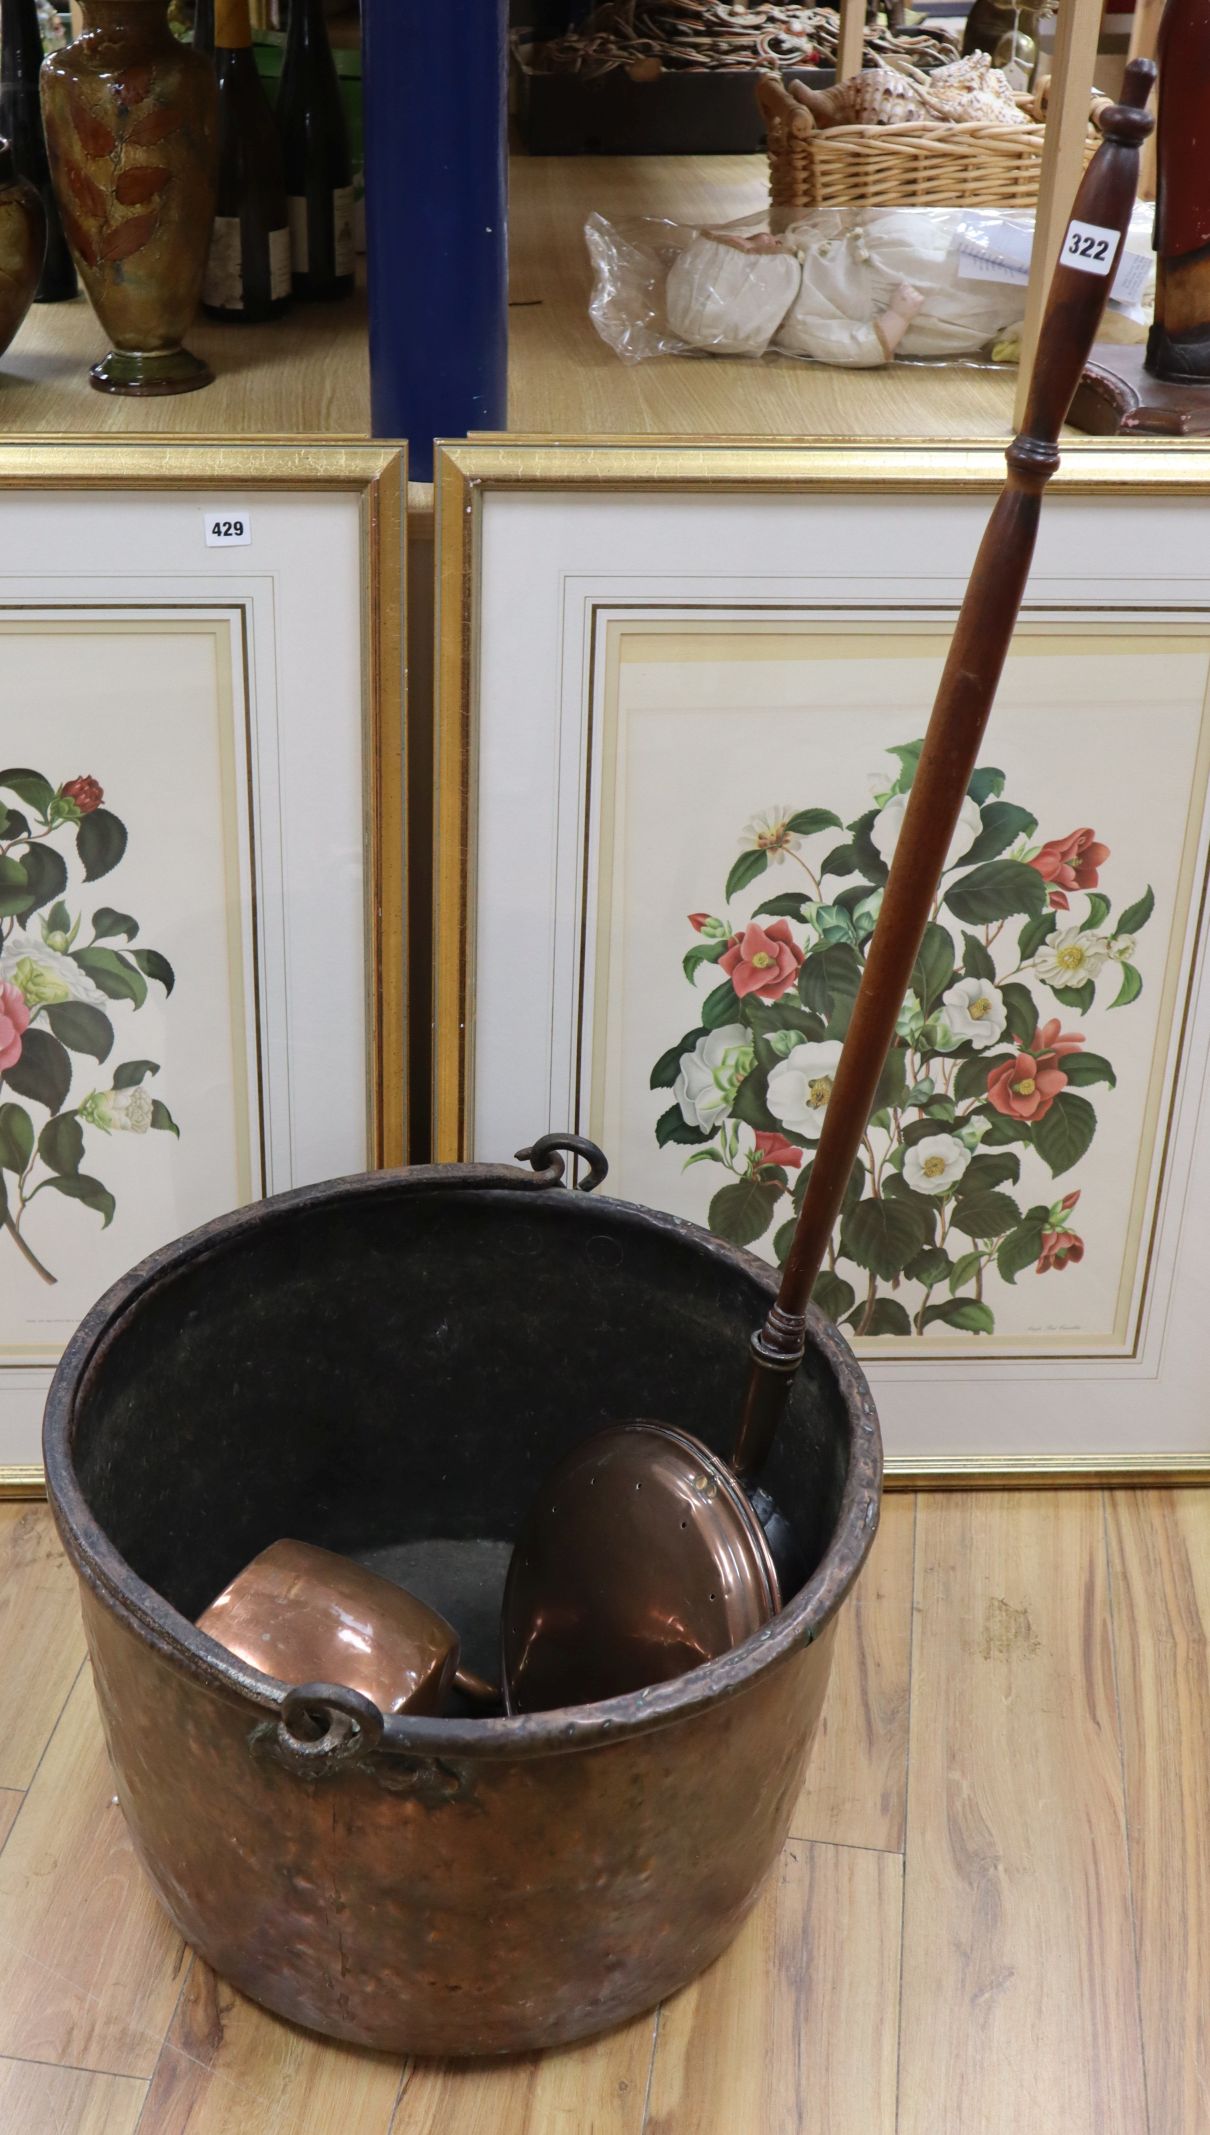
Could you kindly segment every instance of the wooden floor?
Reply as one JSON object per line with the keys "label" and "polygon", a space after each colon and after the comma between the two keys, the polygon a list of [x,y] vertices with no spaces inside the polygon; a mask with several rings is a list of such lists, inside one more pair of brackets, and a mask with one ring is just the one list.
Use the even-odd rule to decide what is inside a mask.
{"label": "wooden floor", "polygon": [[871,1562],[844,1615],[822,1732],[779,1871],[739,1941],[713,1971],[658,2012],[584,2048],[492,2066],[416,2064],[326,2045],[269,2017],[221,1983],[183,1946],[142,1880],[114,1802],[77,1623],[74,1589],[43,1506],[0,1505],[0,2128],[4,2135],[893,2135],[1199,2135],[1210,2129],[1210,1492],[891,1497]]}

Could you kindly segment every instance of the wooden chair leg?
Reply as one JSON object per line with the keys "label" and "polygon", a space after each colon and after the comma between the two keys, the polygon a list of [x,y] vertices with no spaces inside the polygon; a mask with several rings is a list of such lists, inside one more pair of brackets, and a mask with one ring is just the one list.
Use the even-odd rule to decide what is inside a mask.
{"label": "wooden chair leg", "polygon": [[[1164,0],[1136,0],[1128,49],[1128,58],[1142,57],[1156,60],[1159,29],[1164,9]],[[1156,153],[1157,137],[1154,133],[1144,145],[1141,156],[1139,195],[1140,200],[1154,200],[1156,193]]]}
{"label": "wooden chair leg", "polygon": [[837,66],[837,81],[842,81],[861,71],[863,59],[863,40],[866,18],[866,0],[840,0]]}
{"label": "wooden chair leg", "polygon": [[1056,259],[1082,171],[1101,20],[1101,0],[1065,0],[1059,11],[1047,116],[1014,418],[1016,428],[1021,425],[1035,357],[1040,323]]}

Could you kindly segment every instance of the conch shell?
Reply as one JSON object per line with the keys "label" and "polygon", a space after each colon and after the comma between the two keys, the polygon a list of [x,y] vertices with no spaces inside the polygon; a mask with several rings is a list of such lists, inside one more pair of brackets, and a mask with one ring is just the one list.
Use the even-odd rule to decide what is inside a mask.
{"label": "conch shell", "polygon": [[818,92],[795,80],[790,85],[792,95],[809,111],[820,130],[845,125],[889,125],[945,121],[1015,126],[1029,123],[1028,115],[1017,104],[1012,86],[1002,71],[992,67],[988,54],[978,50],[930,74],[906,67],[902,72],[884,68],[867,69],[832,88]]}

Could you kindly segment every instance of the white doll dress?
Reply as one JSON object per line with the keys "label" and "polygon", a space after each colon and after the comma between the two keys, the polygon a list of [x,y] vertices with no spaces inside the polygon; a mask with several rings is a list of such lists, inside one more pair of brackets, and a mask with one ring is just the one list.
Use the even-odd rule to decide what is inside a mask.
{"label": "white doll dress", "polygon": [[897,289],[906,283],[920,292],[925,301],[898,343],[900,356],[950,358],[977,353],[1022,315],[1023,291],[1010,285],[960,280],[958,243],[964,218],[961,210],[890,209],[868,211],[855,227],[821,234],[817,216],[812,226],[793,226],[783,240],[799,254],[803,271],[800,288],[771,340],[776,349],[840,365],[877,365],[888,360],[872,325],[887,309]]}
{"label": "white doll dress", "polygon": [[673,265],[667,278],[665,304],[668,321],[674,333],[691,347],[731,356],[758,356],[763,354],[798,296],[803,270],[796,248],[766,253],[745,251],[704,233],[695,238]]}

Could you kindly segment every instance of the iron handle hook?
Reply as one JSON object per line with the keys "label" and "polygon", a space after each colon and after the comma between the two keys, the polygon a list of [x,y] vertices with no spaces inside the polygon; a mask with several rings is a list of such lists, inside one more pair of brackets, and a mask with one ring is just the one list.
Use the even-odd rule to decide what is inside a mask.
{"label": "iron handle hook", "polygon": [[273,1756],[273,1760],[298,1777],[317,1779],[331,1777],[347,1765],[367,1756],[381,1745],[385,1723],[381,1711],[371,1699],[347,1687],[325,1683],[310,1683],[287,1690],[282,1699],[277,1719],[262,1722],[251,1732],[250,1747]]}
{"label": "iron handle hook", "polygon": [[572,1134],[549,1133],[537,1139],[532,1146],[516,1152],[517,1161],[528,1161],[536,1172],[552,1172],[549,1184],[563,1184],[566,1167],[560,1151],[566,1151],[582,1159],[588,1166],[587,1176],[579,1181],[577,1190],[586,1193],[592,1192],[604,1183],[609,1171],[608,1161],[598,1145],[587,1138]]}

